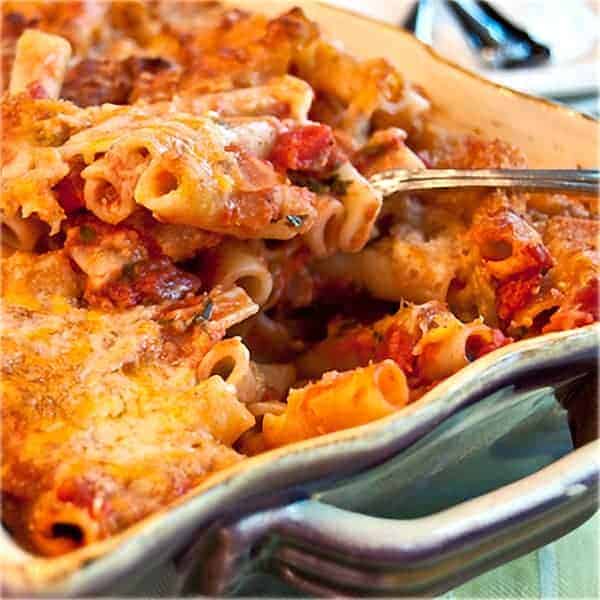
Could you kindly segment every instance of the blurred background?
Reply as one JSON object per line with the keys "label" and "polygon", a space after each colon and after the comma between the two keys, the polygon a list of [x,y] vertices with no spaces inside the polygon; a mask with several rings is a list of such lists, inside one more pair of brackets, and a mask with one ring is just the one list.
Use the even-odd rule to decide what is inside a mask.
{"label": "blurred background", "polygon": [[598,96],[600,77],[600,0],[492,0],[488,2],[473,0],[327,0],[332,4],[407,28],[446,57],[471,70],[509,87],[571,106],[577,110],[598,117],[600,113]]}

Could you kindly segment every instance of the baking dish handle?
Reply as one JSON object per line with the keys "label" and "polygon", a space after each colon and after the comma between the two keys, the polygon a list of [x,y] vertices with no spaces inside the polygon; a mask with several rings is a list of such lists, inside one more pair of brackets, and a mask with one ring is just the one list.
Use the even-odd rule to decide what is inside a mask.
{"label": "baking dish handle", "polygon": [[597,509],[600,466],[600,441],[596,440],[571,453],[532,475],[494,491],[429,516],[406,520],[381,519],[351,512],[312,500],[306,500],[251,515],[218,530],[210,557],[203,565],[202,586],[205,593],[213,595],[229,593],[237,587],[244,575],[260,563],[277,572],[284,580],[305,592],[317,595],[377,595],[381,596],[439,594],[501,563],[530,551],[563,535],[585,521]]}

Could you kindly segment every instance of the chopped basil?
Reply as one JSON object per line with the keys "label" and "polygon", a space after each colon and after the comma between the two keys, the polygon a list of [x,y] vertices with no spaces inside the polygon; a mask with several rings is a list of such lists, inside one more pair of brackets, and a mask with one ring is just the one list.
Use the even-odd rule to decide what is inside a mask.
{"label": "chopped basil", "polygon": [[289,223],[293,226],[297,228],[301,227],[304,221],[304,217],[299,215],[288,215],[286,218]]}
{"label": "chopped basil", "polygon": [[290,171],[288,175],[293,184],[299,186],[308,188],[311,191],[315,193],[320,193],[327,192],[329,189],[326,183],[314,177],[295,171]]}
{"label": "chopped basil", "polygon": [[95,229],[87,225],[82,225],[79,230],[79,237],[84,243],[88,243],[93,242],[96,238],[96,233]]}
{"label": "chopped basil", "polygon": [[203,321],[207,321],[211,319],[213,313],[214,305],[211,299],[208,299],[202,311],[194,316],[192,320],[192,324],[196,324]]}
{"label": "chopped basil", "polygon": [[289,171],[288,175],[293,184],[298,186],[305,187],[315,193],[324,193],[329,192],[338,196],[344,196],[351,182],[342,180],[336,175],[331,176],[324,179],[320,179],[295,171]]}
{"label": "chopped basil", "polygon": [[332,176],[334,177],[329,178],[328,183],[331,193],[337,196],[344,196],[346,193],[348,188],[351,183],[350,181],[341,180],[336,176]]}
{"label": "chopped basil", "polygon": [[214,304],[210,298],[206,300],[206,301],[201,312],[197,313],[193,316],[185,323],[180,320],[176,320],[176,318],[158,319],[159,326],[172,326],[181,332],[186,330],[195,325],[203,323],[210,320],[213,314]]}
{"label": "chopped basil", "polygon": [[207,321],[211,319],[213,313],[214,305],[211,299],[208,299],[202,313],[202,317]]}

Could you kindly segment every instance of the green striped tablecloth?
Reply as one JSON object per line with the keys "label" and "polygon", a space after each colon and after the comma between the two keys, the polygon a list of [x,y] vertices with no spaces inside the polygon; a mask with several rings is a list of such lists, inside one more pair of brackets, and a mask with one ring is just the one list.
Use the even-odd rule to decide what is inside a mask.
{"label": "green striped tablecloth", "polygon": [[482,575],[444,595],[444,599],[465,598],[600,598],[600,590],[598,581],[599,561],[599,540],[600,516],[596,515],[574,531],[555,542]]}

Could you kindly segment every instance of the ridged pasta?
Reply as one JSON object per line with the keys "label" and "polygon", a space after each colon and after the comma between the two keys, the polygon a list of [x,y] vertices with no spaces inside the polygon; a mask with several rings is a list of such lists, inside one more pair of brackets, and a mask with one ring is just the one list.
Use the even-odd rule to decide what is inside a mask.
{"label": "ridged pasta", "polygon": [[[149,119],[145,117],[138,120],[135,127],[136,115],[115,116],[88,130],[73,136],[63,151],[68,158],[80,154],[91,165],[83,170],[86,206],[100,218],[111,223],[118,223],[130,215],[138,204],[148,208],[159,221],[175,224],[186,224],[243,238],[259,237],[281,239],[288,239],[309,229],[315,217],[314,196],[309,190],[283,184],[268,163],[231,147],[241,138],[234,128],[229,128],[210,118],[185,116]],[[288,221],[290,215],[303,215],[298,226]],[[105,153],[100,159],[94,160],[96,153]]]}
{"label": "ridged pasta", "polygon": [[71,56],[71,47],[67,40],[59,36],[48,34],[32,29],[26,29],[17,42],[15,57],[10,78],[9,90],[10,94],[15,95],[24,92],[28,93],[37,98],[58,98],[60,93],[68,62]]}
{"label": "ridged pasta", "polygon": [[394,169],[419,170],[425,169],[425,165],[418,155],[409,148],[405,142],[407,135],[404,130],[397,128],[390,128],[377,131],[373,133],[366,144],[361,148],[353,159],[362,174],[368,177],[379,172]]}
{"label": "ridged pasta", "polygon": [[477,320],[471,323],[464,324],[454,318],[447,318],[438,326],[432,328],[424,333],[415,346],[413,352],[417,357],[419,372],[422,378],[429,382],[443,379],[455,373],[470,363],[474,356],[469,356],[469,340],[478,337],[484,340],[491,339],[490,328],[483,324],[482,320]]}
{"label": "ridged pasta", "polygon": [[335,98],[345,108],[334,117],[338,126],[360,141],[365,141],[371,120],[377,120],[382,127],[397,126],[407,129],[414,127],[430,107],[428,100],[411,87],[385,59],[377,59],[361,62],[329,43],[322,40],[317,40],[301,50],[297,58],[297,67],[299,76],[305,79],[319,92],[325,96]]}
{"label": "ridged pasta", "polygon": [[97,520],[90,515],[90,511],[73,503],[60,500],[55,491],[50,491],[39,497],[32,506],[30,521],[32,542],[39,551],[48,556],[56,556],[94,542],[102,538],[101,527]]}
{"label": "ridged pasta", "polygon": [[340,234],[344,221],[345,208],[343,204],[333,196],[320,194],[316,206],[317,215],[315,223],[308,233],[304,234],[303,239],[313,255],[317,258],[323,258],[331,255],[340,249]]}
{"label": "ridged pasta", "polygon": [[273,289],[273,280],[264,256],[264,252],[259,243],[248,244],[233,240],[226,240],[217,247],[212,255],[213,269],[211,280],[211,285],[220,285],[226,288],[236,285],[244,289],[256,304],[262,306],[268,301]]}
{"label": "ridged pasta", "polygon": [[225,381],[235,387],[238,399],[246,404],[253,402],[257,396],[257,383],[251,365],[249,352],[238,336],[222,341],[213,346],[209,352],[204,356],[198,367],[197,376],[199,380],[207,379],[213,375],[219,375]]}
{"label": "ridged pasta", "polygon": [[183,95],[173,101],[178,110],[194,114],[201,115],[209,111],[214,111],[224,117],[273,115],[282,118],[290,118],[298,120],[306,120],[314,97],[312,89],[306,82],[293,76],[286,75],[282,77],[274,78],[264,85],[211,94],[189,96]]}
{"label": "ridged pasta", "polygon": [[250,354],[240,337],[232,337],[217,343],[211,349],[202,359],[197,370],[197,376],[200,381],[218,374],[225,381],[235,387],[238,399],[247,405],[249,412],[258,418],[268,414],[280,414],[285,411],[286,405],[284,401],[288,391],[296,379],[296,371],[294,366],[290,364],[261,364],[250,361]]}
{"label": "ridged pasta", "polygon": [[297,360],[300,376],[313,378],[331,370],[343,371],[368,364],[372,361],[391,357],[412,380],[411,387],[442,379],[452,374],[482,354],[506,343],[506,339],[499,331],[491,329],[479,319],[467,324],[462,323],[440,302],[429,302],[424,304],[403,306],[395,315],[387,316],[370,325],[351,324],[346,328],[342,322],[337,330],[330,330],[326,339],[315,345]]}
{"label": "ridged pasta", "polygon": [[340,200],[344,207],[344,219],[340,229],[339,238],[339,249],[344,252],[356,252],[362,249],[369,239],[373,225],[379,213],[382,202],[381,192],[376,191],[360,173],[354,168],[350,162],[345,162],[332,174],[347,185],[344,193]]}
{"label": "ridged pasta", "polygon": [[263,435],[267,447],[271,448],[346,428],[364,424],[393,413],[408,402],[408,389],[404,374],[392,360],[385,361],[344,373],[331,372],[324,375],[320,381],[302,388],[291,390],[287,400],[287,408],[282,415],[265,415],[263,422]]}

